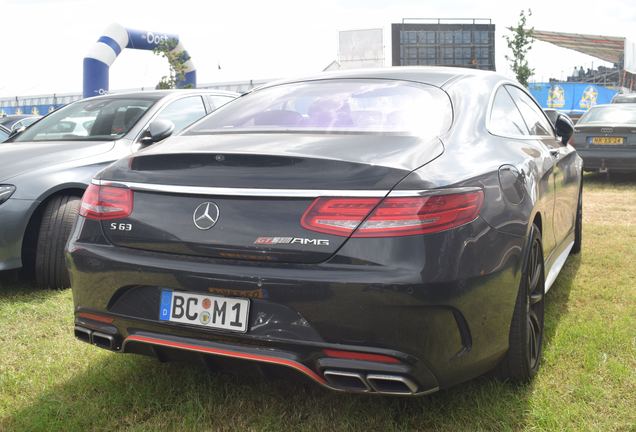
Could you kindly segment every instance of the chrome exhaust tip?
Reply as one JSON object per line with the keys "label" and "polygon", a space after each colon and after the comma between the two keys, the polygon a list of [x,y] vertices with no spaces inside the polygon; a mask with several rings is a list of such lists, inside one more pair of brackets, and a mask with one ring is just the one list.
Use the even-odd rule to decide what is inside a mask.
{"label": "chrome exhaust tip", "polygon": [[98,347],[106,349],[111,350],[115,349],[115,338],[110,335],[98,332],[93,332],[91,338],[92,344]]}
{"label": "chrome exhaust tip", "polygon": [[79,326],[75,326],[74,329],[74,336],[82,342],[91,343],[91,339],[92,331],[88,329]]}
{"label": "chrome exhaust tip", "polygon": [[368,392],[371,390],[369,385],[361,374],[353,372],[329,370],[325,370],[324,375],[329,385],[337,389],[359,392]]}
{"label": "chrome exhaust tip", "polygon": [[366,380],[375,392],[383,394],[398,395],[412,395],[417,393],[418,386],[415,382],[403,376],[391,375],[371,374],[366,376]]}

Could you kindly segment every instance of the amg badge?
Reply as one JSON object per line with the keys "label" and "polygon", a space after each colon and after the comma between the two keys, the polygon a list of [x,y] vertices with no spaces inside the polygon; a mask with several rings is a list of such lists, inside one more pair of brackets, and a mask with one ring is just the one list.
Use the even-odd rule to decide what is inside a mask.
{"label": "amg badge", "polygon": [[329,246],[329,240],[325,239],[293,238],[295,237],[259,237],[255,240],[254,244],[264,245],[285,244],[295,244],[308,245],[325,246]]}

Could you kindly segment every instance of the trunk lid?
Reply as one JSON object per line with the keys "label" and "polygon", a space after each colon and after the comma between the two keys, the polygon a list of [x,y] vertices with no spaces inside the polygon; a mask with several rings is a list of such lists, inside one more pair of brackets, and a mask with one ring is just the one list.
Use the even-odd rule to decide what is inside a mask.
{"label": "trunk lid", "polygon": [[631,125],[608,125],[604,126],[596,125],[575,125],[574,143],[576,147],[583,148],[597,148],[616,147],[620,148],[636,146],[636,126]]}
{"label": "trunk lid", "polygon": [[174,137],[158,147],[137,154],[112,166],[102,174],[101,181],[128,184],[134,191],[134,205],[132,214],[124,220],[102,222],[106,235],[115,245],[152,251],[206,257],[278,262],[313,263],[324,261],[340,248],[348,238],[306,230],[301,225],[301,217],[317,196],[383,196],[410,172],[441,154],[444,150],[439,140],[425,140],[405,136],[365,135],[249,134],[225,135]]}

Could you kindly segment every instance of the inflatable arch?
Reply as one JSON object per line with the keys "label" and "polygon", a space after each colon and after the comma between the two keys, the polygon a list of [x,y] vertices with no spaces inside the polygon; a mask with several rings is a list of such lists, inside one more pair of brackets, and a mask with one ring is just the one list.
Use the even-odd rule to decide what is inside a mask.
{"label": "inflatable arch", "polygon": [[196,71],[194,65],[183,47],[177,35],[127,29],[118,24],[111,24],[104,32],[97,42],[93,45],[83,61],[83,97],[90,97],[108,93],[109,86],[109,68],[124,48],[147,50],[153,50],[160,43],[169,40],[175,40],[177,44],[173,51],[182,51],[187,59],[185,77],[183,81],[177,83],[177,87],[182,88],[186,86],[196,87]]}

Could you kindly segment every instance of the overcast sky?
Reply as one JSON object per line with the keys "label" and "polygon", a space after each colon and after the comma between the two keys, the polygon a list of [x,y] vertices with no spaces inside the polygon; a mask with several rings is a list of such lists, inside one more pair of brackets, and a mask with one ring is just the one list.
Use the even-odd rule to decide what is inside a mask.
{"label": "overcast sky", "polygon": [[[620,36],[635,38],[636,10],[633,0],[570,1],[540,0],[527,1],[461,0],[432,1],[416,0],[273,0],[265,1],[229,0],[225,1],[161,0],[0,0],[1,29],[3,52],[0,62],[0,96],[18,96],[59,92],[82,92],[82,58],[109,24],[115,22],[130,28],[178,34],[196,65],[199,83],[252,79],[279,78],[320,71],[338,56],[338,30],[384,28],[385,54],[390,58],[390,24],[406,17],[491,18],[497,27],[496,63],[498,71],[510,75],[504,56],[508,50],[502,37],[506,27],[515,24],[520,10],[531,5],[533,13],[530,22],[536,29]],[[110,89],[122,89],[154,86],[167,71],[167,63],[150,52],[124,50],[111,68]],[[565,77],[576,66],[605,64],[593,58],[536,41],[530,57],[531,66],[536,69],[534,81]]]}

